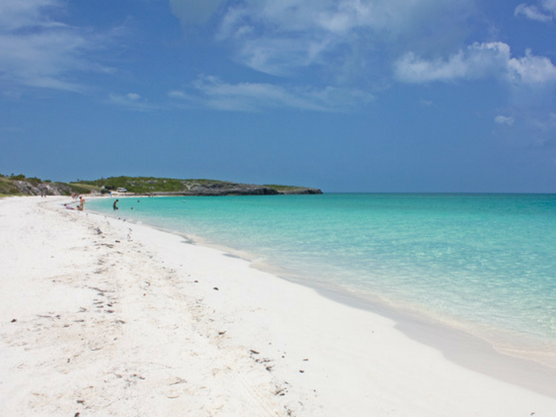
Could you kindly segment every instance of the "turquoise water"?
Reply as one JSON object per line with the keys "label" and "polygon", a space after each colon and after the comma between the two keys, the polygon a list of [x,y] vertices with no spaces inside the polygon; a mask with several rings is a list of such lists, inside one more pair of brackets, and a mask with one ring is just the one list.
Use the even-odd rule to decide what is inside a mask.
{"label": "turquoise water", "polygon": [[205,241],[248,253],[259,262],[276,269],[280,274],[307,284],[344,292],[358,298],[382,302],[420,312],[458,326],[493,342],[501,349],[535,351],[545,354],[556,354],[556,195],[450,195],[327,194],[311,196],[188,197],[135,198],[120,199],[118,212],[112,212],[113,198],[91,201],[87,208],[200,237]]}

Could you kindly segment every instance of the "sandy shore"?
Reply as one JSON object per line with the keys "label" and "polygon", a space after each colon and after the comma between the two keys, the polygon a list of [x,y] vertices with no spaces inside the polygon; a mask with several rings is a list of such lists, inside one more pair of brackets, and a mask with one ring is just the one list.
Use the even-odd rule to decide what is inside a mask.
{"label": "sandy shore", "polygon": [[[251,268],[249,263],[216,250],[190,244],[181,236],[89,213],[65,210],[61,205],[67,198],[0,198],[0,416],[239,416],[325,416],[500,417],[556,416],[556,375],[553,370],[499,355],[470,338],[450,332],[437,332],[417,320],[400,321],[335,301],[312,290]],[[438,340],[434,343],[420,343],[425,338]]]}

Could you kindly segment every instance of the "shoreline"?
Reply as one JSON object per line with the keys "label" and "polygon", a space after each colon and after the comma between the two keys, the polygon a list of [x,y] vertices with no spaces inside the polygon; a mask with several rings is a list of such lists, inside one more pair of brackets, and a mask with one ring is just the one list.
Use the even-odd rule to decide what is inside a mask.
{"label": "shoreline", "polygon": [[[533,342],[519,345],[506,340],[516,340],[528,336],[498,329],[494,329],[488,336],[469,328],[466,323],[456,319],[448,320],[418,308],[406,305],[390,303],[375,295],[361,295],[346,289],[313,279],[303,279],[303,277],[290,274],[279,267],[262,261],[251,253],[208,241],[201,236],[193,235],[168,228],[150,225],[134,218],[124,220],[136,224],[143,224],[161,231],[182,236],[191,241],[191,243],[228,253],[250,263],[252,268],[274,275],[289,282],[313,289],[326,297],[349,306],[373,312],[399,322],[401,330],[407,329],[406,334],[421,342],[441,350],[458,363],[471,369],[480,371],[480,367],[473,364],[460,355],[450,355],[450,346],[445,346],[438,338],[415,334],[410,327],[403,324],[418,321],[421,328],[426,327],[437,331],[430,330],[429,333],[442,333],[458,335],[456,339],[469,340],[468,344],[472,346],[483,346],[482,350],[495,361],[515,360],[521,363],[521,367],[529,368],[533,367],[542,372],[545,367],[549,368],[556,380],[556,350],[549,349],[556,346],[551,340],[546,343],[541,339],[524,339]],[[500,377],[499,373],[494,369],[483,373],[494,376]],[[526,349],[533,346],[545,346],[544,350]],[[94,212],[101,215],[116,218],[110,213]],[[548,392],[541,384],[538,388],[543,392]],[[524,383],[527,387],[532,384]]]}
{"label": "shoreline", "polygon": [[[193,244],[223,252],[227,256],[236,257],[250,264],[250,267],[262,272],[270,274],[293,284],[312,289],[322,296],[351,308],[355,308],[368,311],[394,321],[397,329],[413,340],[438,350],[449,360],[470,370],[556,398],[556,367],[552,365],[554,358],[541,355],[542,360],[535,359],[533,353],[528,351],[524,354],[517,353],[513,354],[506,350],[500,350],[487,338],[470,331],[456,322],[447,322],[433,315],[414,308],[391,304],[377,298],[364,297],[337,287],[330,287],[317,281],[305,280],[283,274],[279,267],[260,262],[254,255],[227,246],[210,243],[200,236],[183,233],[167,228],[149,225],[142,221],[138,222],[134,219],[123,219],[125,221],[154,228],[163,232],[182,236]],[[519,369],[519,372],[507,372],[508,368]],[[94,212],[99,215],[111,217],[111,214]],[[458,348],[457,343],[465,346],[465,350]],[[544,375],[539,379],[534,375]],[[482,361],[473,361],[479,357]],[[550,364],[545,361],[551,359]]]}
{"label": "shoreline", "polygon": [[[254,268],[277,276],[289,282],[314,289],[323,296],[346,305],[373,312],[401,323],[400,328],[405,329],[404,322],[410,322],[419,321],[424,327],[437,328],[439,332],[459,333],[470,339],[477,339],[476,345],[483,344],[498,354],[519,360],[525,363],[530,362],[553,370],[556,379],[556,349],[555,342],[532,337],[516,332],[511,332],[496,328],[492,330],[490,337],[474,331],[467,326],[468,323],[457,319],[448,320],[431,312],[414,307],[384,300],[379,296],[371,294],[360,295],[354,291],[314,280],[307,280],[294,275],[290,276],[286,273],[281,273],[280,268],[264,263],[254,262]],[[445,350],[444,345],[432,341],[428,341],[426,337],[419,337],[418,340],[441,350]],[[522,337],[529,342],[516,345],[513,341]],[[205,246],[226,250],[223,246],[206,244]],[[531,346],[543,346],[545,350],[531,349]],[[406,334],[413,338],[411,331]],[[241,259],[250,259],[246,256]],[[503,342],[507,346],[502,346]]]}
{"label": "shoreline", "polygon": [[[255,269],[249,263],[218,250],[188,243],[182,236],[88,212],[66,211],[60,205],[68,199],[27,197],[0,200],[0,224],[7,232],[0,237],[3,268],[8,272],[2,283],[2,356],[8,359],[1,365],[0,399],[12,415],[59,415],[80,410],[91,415],[168,415],[174,411],[189,412],[193,415],[364,416],[374,413],[425,416],[530,416],[550,416],[556,408],[556,379],[536,368],[521,368],[519,361],[497,361],[481,346],[471,349],[471,342],[445,333],[439,334],[436,327],[427,328],[420,320],[398,322],[375,312],[344,304],[312,289]],[[449,359],[459,355],[475,368],[491,367],[490,374],[503,380],[464,368]],[[419,341],[424,337],[438,337],[446,346],[442,352]]]}

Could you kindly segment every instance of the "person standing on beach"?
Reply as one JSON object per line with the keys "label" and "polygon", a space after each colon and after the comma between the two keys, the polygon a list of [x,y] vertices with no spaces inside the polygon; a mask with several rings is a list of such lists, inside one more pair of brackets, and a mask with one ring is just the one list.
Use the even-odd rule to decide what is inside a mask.
{"label": "person standing on beach", "polygon": [[113,209],[114,211],[118,210],[117,204],[119,201],[120,200],[116,199],[113,204]]}
{"label": "person standing on beach", "polygon": [[78,207],[79,212],[80,211],[83,211],[84,207],[85,200],[83,196],[80,196],[80,203]]}

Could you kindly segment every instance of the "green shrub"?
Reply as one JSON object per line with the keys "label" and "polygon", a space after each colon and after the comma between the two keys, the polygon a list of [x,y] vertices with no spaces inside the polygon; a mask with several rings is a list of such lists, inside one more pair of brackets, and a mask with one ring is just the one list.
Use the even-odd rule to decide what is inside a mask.
{"label": "green shrub", "polygon": [[30,177],[26,180],[31,184],[36,187],[38,185],[42,183],[42,182],[43,181],[38,178],[34,177]]}

